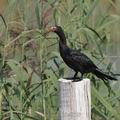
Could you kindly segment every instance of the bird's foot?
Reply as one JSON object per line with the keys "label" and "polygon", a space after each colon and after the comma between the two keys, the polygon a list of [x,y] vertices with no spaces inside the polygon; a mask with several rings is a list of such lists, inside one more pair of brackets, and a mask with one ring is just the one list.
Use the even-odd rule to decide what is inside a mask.
{"label": "bird's foot", "polygon": [[76,79],[75,78],[73,82],[78,82],[83,80],[83,77],[82,76]]}
{"label": "bird's foot", "polygon": [[71,80],[75,81],[73,80],[79,80],[79,77],[69,77],[71,78],[65,77],[64,79]]}
{"label": "bird's foot", "polygon": [[74,79],[73,83],[74,82],[78,82],[84,80],[81,78],[77,78],[79,79]]}
{"label": "bird's foot", "polygon": [[71,82],[76,82],[84,80],[83,79],[83,77],[69,77],[71,78],[65,77],[64,79],[70,80],[74,80]]}

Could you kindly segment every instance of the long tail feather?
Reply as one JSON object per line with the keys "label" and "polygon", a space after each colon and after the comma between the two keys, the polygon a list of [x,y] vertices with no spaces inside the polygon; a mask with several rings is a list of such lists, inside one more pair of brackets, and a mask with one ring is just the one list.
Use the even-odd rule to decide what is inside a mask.
{"label": "long tail feather", "polygon": [[94,74],[99,78],[103,79],[104,80],[109,80],[107,79],[112,80],[118,80],[116,78],[112,77],[111,76],[106,74],[102,71],[100,69],[96,68],[97,69],[94,69],[92,73]]}

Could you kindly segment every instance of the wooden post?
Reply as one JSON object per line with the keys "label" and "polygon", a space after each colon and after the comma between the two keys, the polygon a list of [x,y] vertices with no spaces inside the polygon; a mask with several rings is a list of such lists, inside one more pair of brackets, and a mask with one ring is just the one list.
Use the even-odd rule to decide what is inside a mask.
{"label": "wooden post", "polygon": [[59,104],[59,118],[57,119],[62,120],[91,120],[91,97],[90,80],[88,79],[83,79],[82,81],[76,82],[72,82],[72,80],[60,79],[59,80],[59,85],[60,89],[59,94],[60,99]]}

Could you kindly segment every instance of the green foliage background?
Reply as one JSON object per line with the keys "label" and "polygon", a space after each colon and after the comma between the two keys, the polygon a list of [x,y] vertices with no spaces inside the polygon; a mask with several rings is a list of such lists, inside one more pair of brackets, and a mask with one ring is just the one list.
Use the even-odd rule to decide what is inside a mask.
{"label": "green foliage background", "polygon": [[[113,45],[113,42],[117,42],[119,45],[119,32],[120,14],[119,10],[120,8],[119,4],[120,4],[119,0],[113,1],[114,0],[109,0],[104,3],[100,0],[33,0],[12,0],[6,2],[5,9],[2,13],[4,17],[7,24],[7,29],[4,25],[2,19],[0,19],[1,32],[0,33],[0,101],[0,120],[26,120],[30,119],[35,120],[57,120],[58,110],[59,110],[58,105],[59,98],[58,97],[58,79],[61,77],[68,76],[71,72],[69,68],[64,64],[59,54],[58,47],[58,38],[55,34],[51,33],[47,36],[44,36],[44,31],[48,26],[57,24],[63,27],[68,41],[68,45],[72,48],[79,49],[85,53],[102,69],[110,74],[114,75],[112,71],[117,71],[117,66],[113,63],[114,59],[111,60],[111,57],[107,56],[108,52],[107,50]],[[92,106],[92,120],[120,120],[120,82],[110,81],[103,82],[103,81],[90,74],[85,76],[91,78]]]}

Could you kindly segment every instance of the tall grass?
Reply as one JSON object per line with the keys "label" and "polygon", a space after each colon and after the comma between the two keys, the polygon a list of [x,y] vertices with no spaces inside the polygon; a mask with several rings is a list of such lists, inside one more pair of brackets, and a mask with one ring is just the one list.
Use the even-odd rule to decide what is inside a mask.
{"label": "tall grass", "polygon": [[[30,119],[37,120],[56,120],[57,118],[59,108],[58,107],[58,79],[64,76],[68,76],[70,72],[69,68],[64,64],[59,54],[58,47],[58,39],[52,32],[49,36],[45,37],[43,33],[46,27],[52,25],[57,24],[63,27],[68,41],[68,45],[72,48],[79,49],[85,53],[100,67],[105,71],[111,74],[114,69],[112,69],[112,64],[109,58],[105,57],[106,52],[105,52],[108,47],[112,45],[113,38],[116,37],[116,33],[119,29],[119,22],[120,18],[119,13],[119,6],[111,0],[107,1],[105,5],[99,0],[60,0],[56,1],[52,0],[47,1],[43,0],[39,1],[39,0],[32,1],[34,0],[13,0],[7,2],[4,12],[2,13],[5,18],[7,25],[6,29],[1,19],[0,22],[1,26],[0,41],[1,39],[0,48],[0,119],[7,120],[7,119],[22,120],[26,120]],[[119,92],[119,81],[117,82],[108,81],[104,82],[93,76],[90,74],[85,77],[89,77],[92,81],[91,83],[92,89],[92,120],[109,120],[113,119],[118,120],[120,119],[120,110],[119,101],[120,97]]]}

